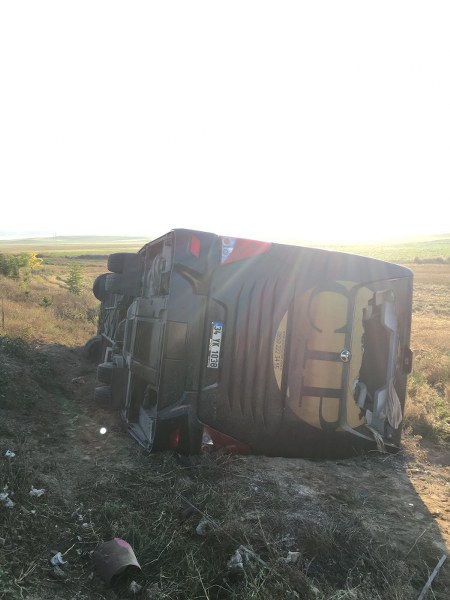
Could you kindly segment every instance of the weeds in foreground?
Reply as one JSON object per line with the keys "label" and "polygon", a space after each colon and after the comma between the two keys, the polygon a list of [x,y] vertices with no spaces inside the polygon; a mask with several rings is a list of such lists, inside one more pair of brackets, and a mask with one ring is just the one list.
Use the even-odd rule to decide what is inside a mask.
{"label": "weeds in foreground", "polygon": [[[17,598],[29,588],[39,589],[39,580],[48,577],[51,550],[67,551],[68,570],[78,574],[64,583],[68,597],[75,597],[75,589],[102,598],[112,597],[97,581],[88,579],[91,570],[90,553],[101,542],[116,537],[126,539],[132,546],[142,568],[142,575],[133,574],[133,578],[155,593],[156,599],[187,600],[206,598],[213,600],[265,600],[295,598],[322,600],[349,598],[357,600],[406,600],[414,596],[414,582],[426,580],[426,562],[432,564],[434,558],[428,556],[426,544],[420,545],[421,559],[415,563],[400,556],[388,540],[381,544],[373,536],[351,502],[333,502],[315,497],[297,499],[295,512],[293,502],[259,473],[259,493],[249,493],[253,486],[252,480],[242,476],[239,458],[216,455],[199,458],[187,466],[171,454],[149,455],[137,451],[131,464],[120,464],[111,459],[79,475],[76,497],[60,496],[57,489],[64,490],[65,474],[53,466],[49,471],[56,484],[42,498],[32,499],[29,495],[30,484],[41,485],[32,444],[20,444],[15,461],[0,463],[0,484],[15,490],[14,499],[22,509],[3,512],[2,530],[7,542],[6,551],[15,546],[15,552],[0,558],[0,570],[5,583],[4,598]],[[114,584],[115,593],[123,598],[130,579],[125,576]],[[229,562],[239,549],[243,566],[233,569]],[[199,523],[207,515],[210,524],[200,536],[196,531]],[[35,571],[23,579],[23,568],[35,564]],[[289,552],[295,552],[295,558],[288,561]],[[6,582],[10,582],[14,589],[7,590]]]}
{"label": "weeds in foreground", "polygon": [[0,336],[0,408],[13,408],[19,412],[28,411],[41,396],[41,386],[45,388],[48,384],[48,379],[51,372],[51,367],[48,361],[41,353],[37,352],[35,345],[31,344],[20,338],[12,338],[8,336]]}

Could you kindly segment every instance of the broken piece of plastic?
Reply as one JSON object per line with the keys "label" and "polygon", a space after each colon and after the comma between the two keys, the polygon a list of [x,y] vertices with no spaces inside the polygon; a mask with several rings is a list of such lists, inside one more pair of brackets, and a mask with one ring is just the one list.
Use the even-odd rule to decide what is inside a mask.
{"label": "broken piece of plastic", "polygon": [[245,566],[251,566],[251,563],[255,555],[244,546],[242,544],[235,552],[230,559],[227,564],[228,569],[233,572],[243,571]]}
{"label": "broken piece of plastic", "polygon": [[57,552],[50,560],[51,564],[55,566],[62,565],[66,564],[67,561],[64,561],[63,557],[61,552]]}
{"label": "broken piece of plastic", "polygon": [[198,524],[196,528],[196,531],[197,535],[202,536],[206,536],[207,532],[208,529],[211,528],[211,524],[209,519],[205,517],[203,517]]}
{"label": "broken piece of plastic", "polygon": [[39,497],[40,497],[45,494],[46,489],[37,489],[32,486],[30,491],[29,494],[30,496]]}
{"label": "broken piece of plastic", "polygon": [[15,505],[15,504],[9,497],[10,491],[4,491],[0,493],[0,502],[4,504],[2,505],[6,508],[12,509]]}
{"label": "broken piece of plastic", "polygon": [[138,593],[139,595],[142,590],[142,586],[135,581],[131,581],[130,585],[129,586],[129,593],[132,594],[137,595]]}
{"label": "broken piece of plastic", "polygon": [[288,551],[287,556],[281,560],[287,564],[294,564],[298,561],[300,556],[300,552],[298,551]]}
{"label": "broken piece of plastic", "polygon": [[8,449],[4,454],[5,458],[11,459],[15,457],[17,455],[13,451]]}
{"label": "broken piece of plastic", "polygon": [[114,578],[121,574],[126,570],[136,570],[140,571],[141,569],[133,550],[130,544],[124,540],[119,538],[115,538],[102,544],[94,551],[93,556],[94,567],[99,575],[107,584],[111,584]]}

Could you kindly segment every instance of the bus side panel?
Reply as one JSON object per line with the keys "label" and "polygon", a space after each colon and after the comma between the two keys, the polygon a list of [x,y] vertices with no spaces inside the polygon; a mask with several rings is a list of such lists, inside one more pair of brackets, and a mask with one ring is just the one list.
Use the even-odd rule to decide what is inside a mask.
{"label": "bus side panel", "polygon": [[[201,384],[197,412],[200,421],[249,445],[254,452],[295,455],[307,454],[314,444],[329,455],[331,447],[344,446],[347,438],[354,447],[358,445],[356,438],[341,429],[350,420],[350,429],[359,427],[363,423],[353,398],[349,373],[358,374],[359,366],[352,363],[352,370],[340,359],[341,352],[353,347],[354,317],[362,322],[363,314],[354,316],[354,299],[358,289],[366,285],[368,298],[378,289],[383,290],[396,279],[400,283],[392,284],[397,296],[399,335],[402,347],[409,346],[411,273],[403,267],[354,255],[274,244],[271,250],[263,255],[216,268],[212,276],[205,332]],[[211,331],[218,324],[221,331],[219,363],[208,361],[208,353],[216,342]],[[396,380],[403,410],[406,377],[399,369]],[[358,320],[357,335],[363,329]]]}

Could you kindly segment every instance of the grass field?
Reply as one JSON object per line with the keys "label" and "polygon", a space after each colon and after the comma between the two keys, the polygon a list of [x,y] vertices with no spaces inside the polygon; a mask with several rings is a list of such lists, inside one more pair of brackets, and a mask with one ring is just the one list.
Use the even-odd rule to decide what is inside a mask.
{"label": "grass field", "polygon": [[93,262],[100,260],[106,261],[106,257],[113,252],[134,252],[140,249],[148,240],[143,238],[113,237],[86,237],[78,236],[76,237],[50,238],[15,240],[0,240],[0,253],[17,254],[24,252],[36,251],[45,259],[46,264],[61,264],[69,259]]}
{"label": "grass field", "polygon": [[362,255],[392,262],[407,264],[421,261],[440,262],[450,262],[450,236],[446,239],[432,240],[419,242],[399,243],[397,244],[389,243],[385,245],[381,244],[375,245],[335,246],[329,248]]}

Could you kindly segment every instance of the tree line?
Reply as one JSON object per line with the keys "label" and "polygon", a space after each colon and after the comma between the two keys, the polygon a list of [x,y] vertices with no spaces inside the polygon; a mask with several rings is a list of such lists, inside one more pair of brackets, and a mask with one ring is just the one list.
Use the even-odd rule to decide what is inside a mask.
{"label": "tree line", "polygon": [[30,271],[41,266],[43,262],[43,259],[37,256],[37,252],[23,252],[17,255],[0,253],[0,274],[13,279],[19,279],[20,273],[20,269],[23,268]]}

